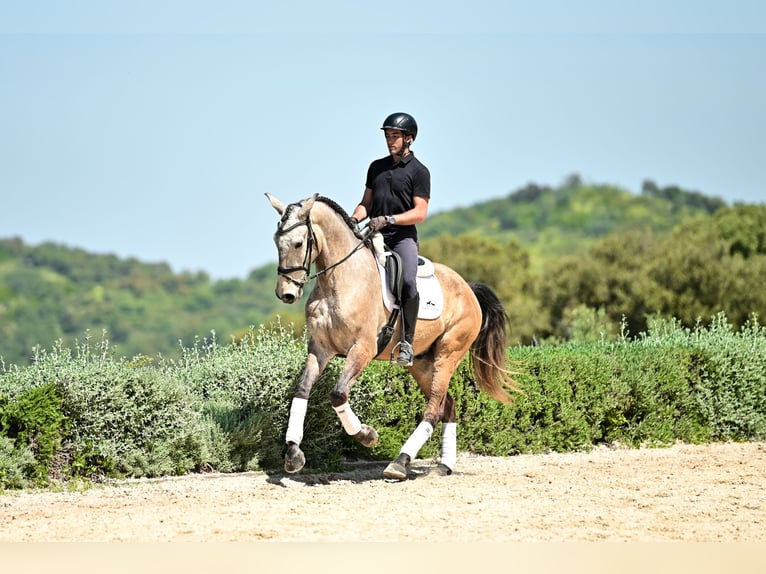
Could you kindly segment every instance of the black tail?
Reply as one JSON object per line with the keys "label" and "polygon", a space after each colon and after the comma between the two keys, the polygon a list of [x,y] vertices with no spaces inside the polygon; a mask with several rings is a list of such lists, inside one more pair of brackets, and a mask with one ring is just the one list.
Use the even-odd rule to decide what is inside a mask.
{"label": "black tail", "polygon": [[482,313],[482,323],[480,331],[470,350],[473,361],[474,373],[481,389],[495,399],[506,404],[512,401],[508,391],[518,391],[517,384],[510,376],[506,369],[507,351],[507,332],[508,316],[502,304],[494,292],[487,284],[472,281],[469,285],[479,301]]}

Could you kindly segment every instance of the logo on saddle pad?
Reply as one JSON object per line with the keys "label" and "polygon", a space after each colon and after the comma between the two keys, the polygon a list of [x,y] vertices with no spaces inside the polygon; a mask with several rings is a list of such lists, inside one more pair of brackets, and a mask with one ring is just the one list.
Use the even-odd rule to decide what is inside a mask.
{"label": "logo on saddle pad", "polygon": [[[426,258],[419,256],[416,282],[420,300],[418,315],[418,319],[436,319],[441,315],[443,308],[443,293],[441,285],[434,272],[434,264]],[[386,264],[377,263],[381,284],[384,305],[390,312],[393,308],[395,299],[391,287],[392,283],[388,273],[398,273],[399,257],[393,256],[390,252],[386,252]]]}

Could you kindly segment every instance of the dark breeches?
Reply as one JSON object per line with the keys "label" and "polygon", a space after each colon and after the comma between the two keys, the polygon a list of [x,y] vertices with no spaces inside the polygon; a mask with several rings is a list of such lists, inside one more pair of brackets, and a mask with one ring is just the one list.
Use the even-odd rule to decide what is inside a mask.
{"label": "dark breeches", "polygon": [[407,299],[414,298],[418,293],[416,281],[417,270],[418,248],[417,242],[412,238],[404,238],[388,246],[399,255],[402,263],[403,283],[402,298]]}

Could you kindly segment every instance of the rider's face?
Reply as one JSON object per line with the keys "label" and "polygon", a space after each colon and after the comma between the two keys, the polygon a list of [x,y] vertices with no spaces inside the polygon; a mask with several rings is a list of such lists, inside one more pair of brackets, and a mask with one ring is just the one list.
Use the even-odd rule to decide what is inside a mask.
{"label": "rider's face", "polygon": [[389,151],[392,155],[401,156],[404,150],[405,144],[405,137],[402,131],[394,129],[385,129],[384,132],[387,146]]}

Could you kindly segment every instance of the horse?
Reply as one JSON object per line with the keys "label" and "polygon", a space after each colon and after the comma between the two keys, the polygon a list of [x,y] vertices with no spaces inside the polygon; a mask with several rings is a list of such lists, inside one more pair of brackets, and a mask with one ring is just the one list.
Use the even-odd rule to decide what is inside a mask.
{"label": "horse", "polygon": [[[374,427],[362,423],[349,404],[349,393],[360,375],[372,360],[388,360],[398,342],[391,339],[381,351],[378,339],[391,314],[384,304],[378,261],[368,239],[337,203],[316,193],[308,198],[287,205],[266,192],[268,200],[281,217],[273,237],[279,257],[275,294],[283,303],[292,304],[301,299],[305,284],[317,279],[304,307],[308,339],[305,365],[291,402],[285,440],[284,470],[289,473],[299,472],[307,462],[300,446],[309,396],[313,385],[333,357],[346,357],[342,371],[330,395],[330,401],[345,431],[367,447],[372,447],[378,442],[378,434]],[[406,481],[411,462],[429,439],[437,423],[442,422],[441,458],[436,471],[439,475],[452,475],[457,459],[455,402],[448,390],[452,375],[462,359],[470,352],[475,376],[480,390],[507,405],[518,387],[505,367],[508,317],[502,304],[489,286],[479,282],[467,283],[455,270],[434,261],[433,268],[443,291],[443,309],[437,318],[417,320],[413,343],[415,359],[408,369],[427,399],[421,421],[402,447],[400,453],[384,470],[384,478]],[[400,327],[400,316],[394,325]]]}

